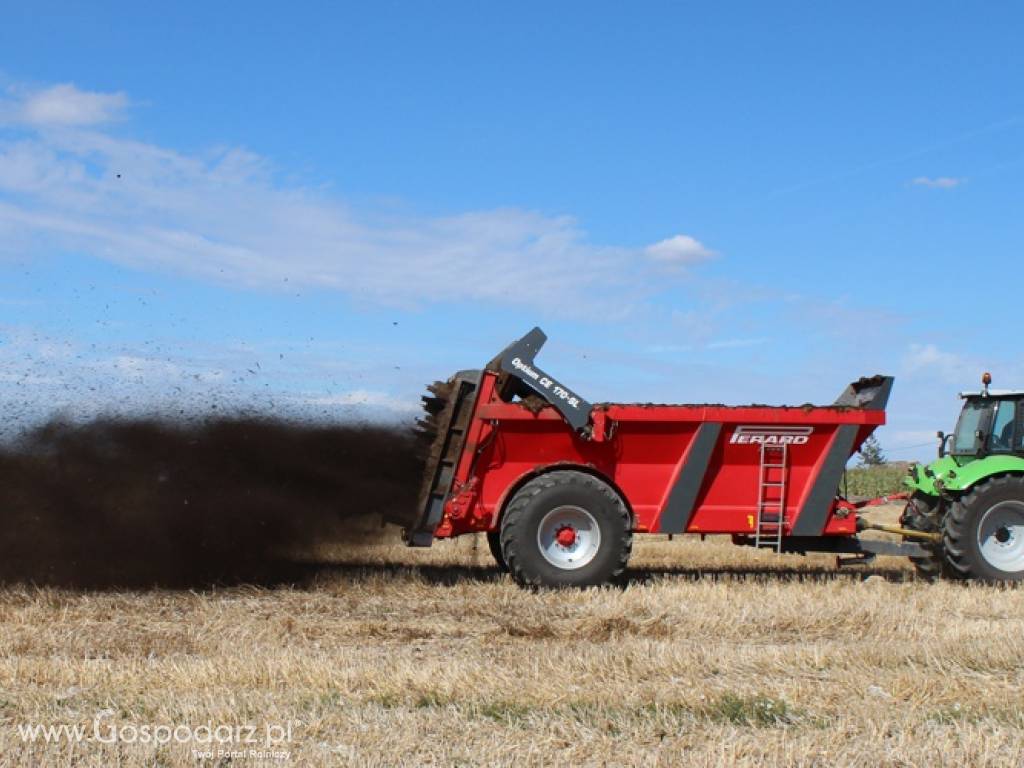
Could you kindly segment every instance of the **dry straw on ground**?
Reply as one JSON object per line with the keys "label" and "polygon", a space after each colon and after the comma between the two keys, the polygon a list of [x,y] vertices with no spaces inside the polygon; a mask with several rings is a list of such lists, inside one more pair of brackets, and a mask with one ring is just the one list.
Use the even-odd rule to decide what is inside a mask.
{"label": "dry straw on ground", "polygon": [[639,537],[627,587],[578,592],[526,592],[492,570],[483,542],[441,543],[426,553],[389,545],[323,553],[323,560],[358,560],[363,564],[312,568],[310,582],[290,588],[81,593],[17,587],[0,592],[0,765],[196,765],[192,750],[206,746],[23,741],[18,724],[91,724],[100,712],[106,725],[251,724],[292,724],[292,740],[276,746],[291,755],[270,765],[687,765],[1020,766],[1024,760],[1024,590],[916,582],[902,560],[879,561],[872,569],[835,573],[832,557],[777,556],[734,548],[726,542]]}

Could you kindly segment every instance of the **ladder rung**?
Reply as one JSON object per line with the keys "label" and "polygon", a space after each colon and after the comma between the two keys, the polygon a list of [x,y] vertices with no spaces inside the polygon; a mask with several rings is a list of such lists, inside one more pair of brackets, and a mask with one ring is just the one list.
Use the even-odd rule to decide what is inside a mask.
{"label": "ladder rung", "polygon": [[[780,552],[786,523],[786,473],[788,469],[788,450],[786,445],[762,446],[760,467],[757,514],[757,522],[754,539],[755,547]],[[781,470],[781,480],[769,480],[773,470]],[[768,495],[778,495],[778,498],[767,498]],[[774,494],[771,489],[778,489]],[[775,460],[769,461],[769,456]]]}

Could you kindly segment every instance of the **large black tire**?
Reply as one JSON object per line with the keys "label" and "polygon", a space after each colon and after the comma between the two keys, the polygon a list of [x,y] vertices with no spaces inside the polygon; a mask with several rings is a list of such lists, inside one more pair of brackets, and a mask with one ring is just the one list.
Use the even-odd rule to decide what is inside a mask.
{"label": "large black tire", "polygon": [[489,549],[497,565],[500,572],[508,572],[508,567],[501,550],[500,535],[500,531],[491,531],[486,534]]}
{"label": "large black tire", "polygon": [[[503,556],[514,579],[520,585],[534,587],[585,587],[605,584],[621,575],[626,567],[632,546],[632,528],[630,514],[618,494],[604,482],[584,472],[565,470],[547,473],[527,482],[513,497],[502,519],[500,539]],[[572,529],[574,541],[564,546],[558,542],[565,529]]]}
{"label": "large black tire", "polygon": [[1024,579],[1024,478],[1013,476],[1003,476],[980,483],[954,503],[945,519],[943,543],[947,562],[961,577],[989,581],[1014,581]]}
{"label": "large black tire", "polygon": [[[932,533],[941,533],[943,528],[942,509],[939,499],[916,493],[908,502],[901,518],[901,523],[905,528]],[[920,544],[927,552],[926,557],[909,557],[919,578],[931,582],[941,579],[961,579],[965,577],[947,562],[943,545],[939,543],[932,544],[915,538],[909,541]]]}

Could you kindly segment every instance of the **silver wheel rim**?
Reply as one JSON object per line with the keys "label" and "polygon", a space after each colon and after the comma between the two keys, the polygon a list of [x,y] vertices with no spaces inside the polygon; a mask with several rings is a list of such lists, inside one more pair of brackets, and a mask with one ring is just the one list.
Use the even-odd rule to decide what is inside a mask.
{"label": "silver wheel rim", "polygon": [[1005,501],[992,506],[983,516],[977,528],[977,537],[979,550],[984,560],[993,567],[1005,572],[1017,572],[1024,571],[1024,503],[1016,501]]}
{"label": "silver wheel rim", "polygon": [[[580,507],[567,505],[554,508],[543,517],[537,530],[537,541],[540,552],[546,561],[559,569],[572,570],[582,568],[592,561],[600,548],[601,536],[597,521],[589,512]],[[566,545],[568,535],[564,531],[573,531],[573,543]]]}

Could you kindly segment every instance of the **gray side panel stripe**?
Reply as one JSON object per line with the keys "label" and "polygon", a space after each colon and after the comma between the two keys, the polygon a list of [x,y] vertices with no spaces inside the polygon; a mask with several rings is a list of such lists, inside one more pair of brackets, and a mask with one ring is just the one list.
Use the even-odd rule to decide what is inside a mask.
{"label": "gray side panel stripe", "polygon": [[843,425],[838,428],[831,447],[811,490],[805,500],[791,533],[794,536],[821,536],[827,522],[828,513],[839,487],[843,472],[850,457],[858,429],[858,425]]}
{"label": "gray side panel stripe", "polygon": [[659,532],[666,533],[681,533],[686,530],[693,512],[697,497],[705,477],[712,453],[716,445],[722,429],[722,423],[704,422],[698,429],[690,446],[683,466],[670,493],[668,501],[660,519]]}

